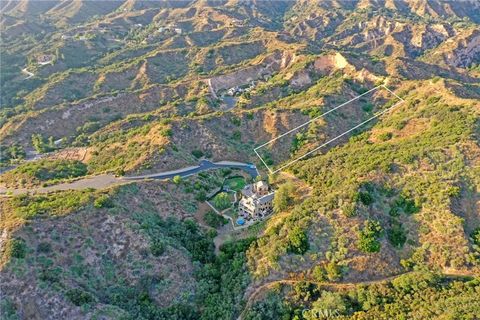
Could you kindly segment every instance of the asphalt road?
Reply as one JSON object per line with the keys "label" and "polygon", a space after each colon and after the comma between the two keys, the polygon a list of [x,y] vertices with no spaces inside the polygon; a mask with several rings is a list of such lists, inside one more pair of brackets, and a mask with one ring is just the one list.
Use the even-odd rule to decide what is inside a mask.
{"label": "asphalt road", "polygon": [[167,179],[172,178],[177,175],[182,177],[186,177],[197,173],[211,169],[228,168],[240,169],[248,173],[252,178],[256,178],[258,175],[258,171],[254,165],[245,163],[229,161],[211,162],[207,160],[202,160],[198,166],[193,166],[177,170],[160,173],[138,176],[131,176],[123,177],[123,179],[131,180],[131,179],[135,180],[147,178],[158,179]]}
{"label": "asphalt road", "polygon": [[123,184],[135,181],[139,181],[147,179],[170,179],[177,175],[182,177],[186,177],[206,170],[224,168],[232,168],[244,170],[246,172],[254,178],[258,177],[258,171],[254,165],[245,163],[230,161],[211,162],[207,160],[202,160],[198,166],[193,166],[171,171],[138,176],[131,176],[117,177],[111,174],[106,174],[81,178],[74,181],[67,182],[44,187],[40,186],[32,188],[9,189],[2,186],[0,186],[0,195],[10,194],[15,195],[29,193],[46,193],[55,191],[74,190],[81,190],[89,188],[100,189],[106,188],[111,186]]}

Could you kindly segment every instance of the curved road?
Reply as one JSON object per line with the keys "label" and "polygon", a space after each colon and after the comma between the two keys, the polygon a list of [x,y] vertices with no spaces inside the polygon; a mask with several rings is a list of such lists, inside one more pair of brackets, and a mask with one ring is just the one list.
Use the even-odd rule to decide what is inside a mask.
{"label": "curved road", "polygon": [[123,177],[123,179],[128,180],[134,180],[150,178],[157,179],[167,179],[172,178],[177,175],[184,177],[198,173],[204,171],[211,169],[225,168],[229,168],[240,169],[248,173],[252,178],[256,178],[258,176],[258,172],[255,165],[239,162],[229,161],[211,162],[207,160],[202,160],[198,166],[193,166],[171,171],[164,172],[138,176],[133,176]]}
{"label": "curved road", "polygon": [[120,185],[126,183],[148,179],[170,179],[177,175],[182,177],[186,177],[206,170],[222,168],[231,168],[243,170],[254,178],[258,176],[257,168],[252,164],[230,161],[211,162],[207,160],[202,160],[198,166],[192,166],[176,170],[146,175],[132,176],[117,177],[111,174],[105,174],[81,178],[77,180],[44,187],[10,189],[0,186],[0,195],[15,195],[29,193],[46,193],[54,191],[77,190],[81,190],[90,188],[101,189],[116,185]]}

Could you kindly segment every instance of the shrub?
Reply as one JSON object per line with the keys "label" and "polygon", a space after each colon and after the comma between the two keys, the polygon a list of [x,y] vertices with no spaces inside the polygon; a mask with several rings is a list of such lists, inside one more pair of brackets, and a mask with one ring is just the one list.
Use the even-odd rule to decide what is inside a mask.
{"label": "shrub", "polygon": [[175,175],[173,178],[173,182],[178,185],[179,184],[182,182],[182,177],[179,175]]}
{"label": "shrub", "polygon": [[292,145],[290,151],[292,154],[298,151],[307,141],[307,135],[304,133],[297,133],[294,137],[292,141]]}
{"label": "shrub", "polygon": [[392,245],[398,248],[402,247],[406,241],[407,239],[405,231],[403,227],[400,223],[395,223],[391,228],[387,230],[387,235],[388,239]]}
{"label": "shrub", "polygon": [[338,312],[342,314],[347,311],[347,306],[341,295],[339,293],[327,291],[322,291],[321,297],[317,301],[313,303],[313,308],[319,310],[329,310]]}
{"label": "shrub", "polygon": [[373,237],[366,236],[362,233],[361,232],[360,237],[358,244],[359,250],[366,253],[372,253],[379,252],[380,250],[380,243]]}
{"label": "shrub", "polygon": [[236,141],[240,141],[241,139],[241,132],[237,130],[238,131],[234,131],[232,135],[232,139]]}
{"label": "shrub", "polygon": [[36,183],[53,180],[73,178],[83,176],[87,173],[87,166],[83,163],[79,161],[69,160],[44,160],[34,161],[23,164],[12,170],[7,172],[3,175],[2,180],[8,185],[18,184],[19,177],[27,182],[32,183]]}
{"label": "shrub", "polygon": [[232,170],[229,168],[221,168],[220,171],[223,177],[225,177],[232,173]]}
{"label": "shrub", "polygon": [[165,129],[163,129],[160,131],[160,135],[166,137],[171,137],[173,133],[173,131],[169,128]]}
{"label": "shrub", "polygon": [[365,112],[371,112],[373,109],[373,104],[369,103],[367,103],[362,106],[362,110]]}
{"label": "shrub", "polygon": [[107,195],[100,195],[94,202],[94,207],[97,208],[110,208],[114,207],[114,204],[110,197]]}
{"label": "shrub", "polygon": [[416,205],[414,200],[406,198],[407,197],[401,196],[394,202],[394,206],[401,210],[405,213],[410,215],[416,213],[420,212],[420,207]]}
{"label": "shrub", "polygon": [[471,234],[471,238],[474,244],[478,246],[480,246],[480,227],[477,227]]}
{"label": "shrub", "polygon": [[66,214],[72,210],[77,209],[89,202],[92,198],[91,194],[92,190],[87,190],[83,191],[70,191],[49,195],[34,196],[22,195],[13,197],[12,202],[15,208],[15,216],[25,219],[31,219],[40,214],[51,216],[57,216]]}
{"label": "shrub", "polygon": [[367,192],[358,192],[355,197],[355,200],[362,202],[363,204],[367,206],[373,203],[374,201],[373,197]]}
{"label": "shrub", "polygon": [[349,203],[350,202],[346,202],[342,204],[341,209],[342,213],[347,217],[352,217],[356,215],[357,213],[355,204]]}
{"label": "shrub", "polygon": [[152,243],[150,246],[150,250],[153,255],[157,257],[162,255],[165,251],[166,247],[164,243],[161,241],[157,240],[153,242]]}
{"label": "shrub", "polygon": [[55,268],[45,268],[40,271],[39,275],[39,279],[43,281],[52,283],[57,282],[59,281],[61,276],[62,270],[59,266]]}
{"label": "shrub", "polygon": [[206,201],[207,200],[207,196],[205,191],[204,190],[200,190],[195,196],[195,199],[200,202]]}
{"label": "shrub", "polygon": [[240,126],[241,124],[241,119],[237,117],[233,116],[235,117],[231,117],[230,119],[231,123],[237,126]]}
{"label": "shrub", "polygon": [[322,282],[326,280],[326,276],[325,271],[322,267],[317,265],[312,270],[312,276],[315,281]]}
{"label": "shrub", "polygon": [[25,241],[21,238],[15,238],[17,239],[12,239],[9,243],[7,249],[7,256],[15,258],[21,259],[25,258],[26,254],[27,248]]}
{"label": "shrub", "polygon": [[199,158],[203,157],[204,153],[200,150],[194,150],[191,152],[194,157],[198,159]]}
{"label": "shrub", "polygon": [[74,305],[79,306],[86,304],[87,304],[93,301],[93,297],[88,293],[82,290],[77,288],[73,288],[73,289],[68,290],[65,295]]}
{"label": "shrub", "polygon": [[51,244],[48,242],[40,242],[37,247],[37,251],[41,253],[47,253],[51,251]]}
{"label": "shrub", "polygon": [[2,145],[0,145],[0,162],[7,162],[11,160],[14,160],[23,159],[26,157],[26,153],[23,147],[17,143],[15,143],[7,147]]}
{"label": "shrub", "polygon": [[54,149],[54,145],[52,139],[49,140],[51,141],[47,141],[41,134],[33,134],[32,137],[32,144],[35,149],[38,153],[44,153],[52,151]]}
{"label": "shrub", "polygon": [[387,141],[391,139],[393,135],[391,132],[386,132],[381,134],[377,137],[382,141]]}

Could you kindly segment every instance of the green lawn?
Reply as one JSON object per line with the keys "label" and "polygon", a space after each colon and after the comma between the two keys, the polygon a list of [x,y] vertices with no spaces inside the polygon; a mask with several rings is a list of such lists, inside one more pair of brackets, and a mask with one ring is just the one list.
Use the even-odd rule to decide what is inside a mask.
{"label": "green lawn", "polygon": [[245,179],[242,177],[231,177],[233,178],[229,178],[225,181],[225,185],[230,189],[235,191],[239,191],[243,189],[245,187],[246,183]]}

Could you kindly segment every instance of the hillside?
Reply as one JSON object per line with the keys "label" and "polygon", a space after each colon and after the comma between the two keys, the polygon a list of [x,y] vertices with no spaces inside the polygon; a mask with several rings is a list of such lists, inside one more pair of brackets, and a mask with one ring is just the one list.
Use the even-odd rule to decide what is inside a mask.
{"label": "hillside", "polygon": [[[347,319],[398,318],[474,319],[479,312],[480,238],[480,4],[476,1],[448,2],[428,0],[282,1],[51,1],[23,0],[0,3],[1,42],[0,175],[0,231],[1,318],[12,319],[314,319],[321,312]],[[251,182],[253,178],[267,180],[275,191],[272,216],[247,228],[234,228],[236,205],[217,214],[213,205],[218,190]],[[225,166],[172,177],[207,160],[212,165],[228,161],[258,169],[260,176]],[[75,189],[53,192],[41,190],[76,181]],[[143,177],[174,170],[168,181]],[[108,187],[97,190],[88,182],[95,177]]]}

